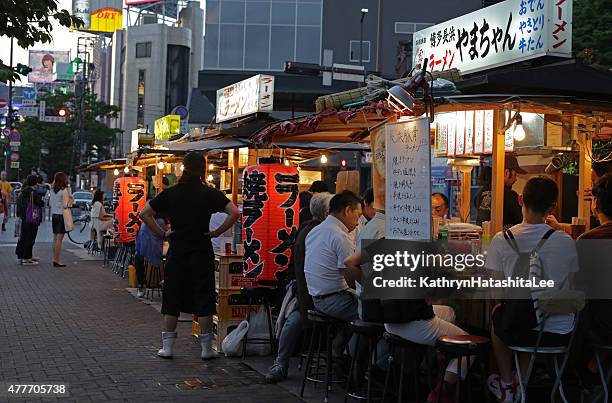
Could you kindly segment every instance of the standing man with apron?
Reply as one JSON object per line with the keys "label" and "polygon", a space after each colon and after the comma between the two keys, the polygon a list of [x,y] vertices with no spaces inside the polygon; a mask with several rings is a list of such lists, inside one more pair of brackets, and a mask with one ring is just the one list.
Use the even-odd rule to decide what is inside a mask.
{"label": "standing man with apron", "polygon": [[[212,316],[216,313],[215,296],[214,254],[211,239],[220,235],[230,228],[239,217],[239,210],[222,192],[204,184],[205,160],[201,154],[193,152],[183,157],[184,172],[178,184],[163,191],[147,204],[140,214],[141,218],[156,235],[170,240],[170,248],[168,253],[163,290],[162,314],[164,315],[164,330],[162,334],[162,348],[157,352],[160,358],[172,358],[172,348],[177,336],[176,328],[180,311],[198,315],[201,328],[200,342],[202,349],[201,358],[205,360],[217,357],[212,349],[213,329]],[[217,212],[225,212],[228,216],[221,226],[213,231],[209,230],[210,217]],[[154,220],[154,214],[168,216],[172,229],[165,232]]]}

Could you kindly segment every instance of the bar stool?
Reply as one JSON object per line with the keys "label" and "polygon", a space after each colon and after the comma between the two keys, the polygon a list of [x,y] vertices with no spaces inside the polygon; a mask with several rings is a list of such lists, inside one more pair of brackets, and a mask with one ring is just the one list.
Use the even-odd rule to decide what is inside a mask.
{"label": "bar stool", "polygon": [[[352,358],[345,391],[344,402],[346,403],[349,397],[370,402],[372,401],[372,363],[376,361],[376,346],[379,339],[384,331],[384,325],[380,323],[369,322],[358,320],[351,322],[351,327],[352,333],[356,335],[356,342],[355,351]],[[351,391],[353,373],[358,360],[360,342],[362,338],[365,338],[368,346],[368,362],[367,371],[368,375],[367,382],[367,389],[366,396],[359,395],[357,391]]]}
{"label": "bar stool", "polygon": [[247,343],[256,344],[270,344],[272,355],[274,359],[276,356],[276,345],[271,307],[274,296],[277,291],[276,287],[245,287],[241,289],[241,295],[245,296],[248,301],[248,305],[246,321],[249,322],[251,317],[251,311],[252,305],[263,305],[267,317],[268,331],[269,335],[267,339],[257,338],[248,338],[248,331],[242,341],[242,359],[246,359],[247,347]]}
{"label": "bar stool", "polygon": [[[471,395],[470,374],[470,360],[473,356],[481,363],[484,375],[484,365],[486,361],[487,351],[490,344],[490,339],[486,337],[474,335],[458,335],[454,336],[443,336],[439,338],[436,343],[436,349],[445,355],[444,365],[441,369],[443,372],[451,359],[458,359],[457,370],[458,378],[455,390],[455,401],[460,402],[460,388],[462,380],[462,366],[463,358],[467,359],[468,365],[466,377],[468,393],[468,401],[472,401]],[[485,400],[489,398],[486,382],[483,382],[483,389]],[[437,396],[439,401],[440,395]]]}
{"label": "bar stool", "polygon": [[157,290],[158,297],[162,296],[161,295],[161,288],[160,284],[162,279],[161,266],[159,267],[153,266],[149,261],[145,259],[145,274],[146,284],[145,286],[146,290],[145,294],[145,298],[149,299],[149,291],[150,293],[150,299],[152,302],[155,290]]}
{"label": "bar stool", "polygon": [[389,365],[387,370],[383,392],[382,400],[384,403],[386,396],[392,370],[394,369],[397,358],[399,356],[400,369],[398,395],[398,403],[403,403],[403,394],[406,362],[408,359],[412,366],[412,373],[414,382],[415,394],[418,400],[420,394],[419,371],[419,367],[428,346],[415,343],[393,334],[384,331],[383,337],[389,345],[390,353],[388,361]]}
{"label": "bar stool", "polygon": [[[333,334],[332,330],[336,326],[346,323],[316,310],[308,310],[307,318],[312,324],[312,332],[306,365],[300,391],[300,397],[303,397],[306,382],[309,381],[315,383],[326,383],[324,402],[327,403],[332,385],[332,344]],[[321,345],[325,337],[325,359],[324,357],[326,371],[325,380],[318,379],[320,364],[322,360]],[[312,369],[315,352],[315,341],[318,337],[318,344],[316,362],[316,371],[314,374]]]}
{"label": "bar stool", "polygon": [[[599,343],[594,343],[593,346],[596,350],[595,355],[597,363],[600,379],[602,383],[603,395],[603,402],[608,402],[609,396],[609,390],[608,385],[612,378],[612,365],[608,370],[607,374],[605,374],[603,366],[601,362],[600,353],[604,351],[612,352],[612,345],[609,344],[607,345]],[[597,398],[601,397],[601,393]]]}

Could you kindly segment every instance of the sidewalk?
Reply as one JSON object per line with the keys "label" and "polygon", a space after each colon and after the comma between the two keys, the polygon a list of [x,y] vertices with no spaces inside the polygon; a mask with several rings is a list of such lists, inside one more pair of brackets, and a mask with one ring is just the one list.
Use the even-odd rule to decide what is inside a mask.
{"label": "sidewalk", "polygon": [[[0,374],[3,387],[8,383],[66,383],[70,396],[59,399],[47,397],[43,400],[30,396],[9,401],[49,401],[53,400],[82,402],[126,401],[271,402],[297,402],[302,400],[280,386],[263,384],[263,376],[238,360],[223,358],[205,363],[199,359],[200,349],[191,337],[190,323],[179,323],[174,360],[162,360],[155,356],[160,344],[161,316],[151,307],[138,301],[126,291],[127,281],[116,276],[102,266],[100,261],[84,261],[66,249],[76,249],[75,245],[64,244],[63,260],[68,266],[64,268],[53,268],[51,264],[51,243],[38,241],[33,253],[41,258],[41,265],[29,267],[17,265],[14,251],[15,240],[12,236],[13,226],[12,221],[0,238]],[[200,388],[192,390],[180,390],[185,381],[195,378],[199,380]],[[39,240],[49,240],[48,222],[42,225]]]}

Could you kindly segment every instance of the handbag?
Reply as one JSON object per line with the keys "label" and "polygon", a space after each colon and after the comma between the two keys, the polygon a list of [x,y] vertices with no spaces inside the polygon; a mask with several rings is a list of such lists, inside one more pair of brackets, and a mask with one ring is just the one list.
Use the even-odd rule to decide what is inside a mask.
{"label": "handbag", "polygon": [[63,216],[64,226],[65,232],[69,232],[73,230],[74,228],[74,223],[70,207],[69,205],[68,207],[66,202],[63,211]]}
{"label": "handbag", "polygon": [[42,212],[40,207],[34,203],[34,192],[33,189],[30,195],[30,200],[27,205],[25,215],[25,222],[29,224],[39,226],[42,220]]}

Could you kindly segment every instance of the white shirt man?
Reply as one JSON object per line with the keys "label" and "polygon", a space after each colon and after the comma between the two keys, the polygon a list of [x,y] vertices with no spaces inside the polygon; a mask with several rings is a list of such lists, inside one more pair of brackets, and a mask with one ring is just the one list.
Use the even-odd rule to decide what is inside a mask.
{"label": "white shirt man", "polygon": [[357,226],[361,211],[360,199],[350,191],[345,191],[333,197],[330,203],[330,213],[326,219],[309,233],[306,239],[306,253],[304,267],[305,276],[309,293],[312,297],[316,309],[330,316],[346,321],[357,319],[357,302],[353,294],[348,291],[350,287],[346,279],[346,267],[344,262],[354,251],[354,246],[347,235]]}

